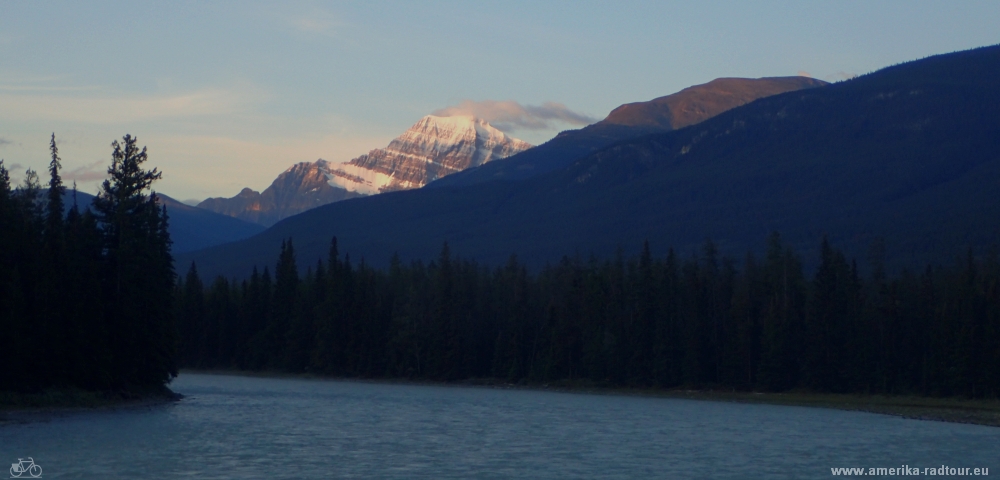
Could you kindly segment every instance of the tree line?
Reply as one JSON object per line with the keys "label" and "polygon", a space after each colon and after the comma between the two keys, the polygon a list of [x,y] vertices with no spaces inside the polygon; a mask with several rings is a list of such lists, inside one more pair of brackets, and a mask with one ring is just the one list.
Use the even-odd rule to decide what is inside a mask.
{"label": "tree line", "polygon": [[404,264],[395,256],[385,272],[339,254],[335,237],[327,260],[311,265],[300,275],[291,238],[284,242],[272,274],[268,266],[240,282],[219,277],[204,286],[194,263],[176,286],[176,315],[182,338],[179,361],[185,368],[267,370],[351,377],[429,379],[447,381],[482,378],[531,383],[564,382],[589,385],[667,388],[685,387],[767,391],[800,389],[817,392],[911,394],[934,396],[998,397],[1000,390],[1000,263],[995,253],[979,259],[970,251],[953,265],[887,275],[876,247],[867,273],[862,276],[855,262],[823,240],[818,268],[806,276],[801,258],[774,233],[762,257],[749,252],[742,261],[720,256],[710,241],[699,252],[683,257],[672,250],[663,258],[653,258],[647,243],[636,258],[565,258],[533,275],[514,256],[503,267],[491,268],[452,256],[446,243],[436,261]]}
{"label": "tree line", "polygon": [[54,133],[50,143],[49,183],[44,189],[36,172],[28,170],[21,185],[11,188],[9,173],[0,159],[0,330],[5,338],[0,353],[0,391],[39,391],[54,386],[130,393],[138,389],[162,387],[176,375],[175,354],[178,340],[173,315],[175,275],[171,258],[166,209],[158,207],[155,193],[149,194],[152,183],[162,175],[155,169],[143,169],[147,154],[130,134],[113,143],[112,163],[92,207],[76,205],[74,184],[72,205],[68,209],[63,196],[67,192],[60,175],[61,163]]}

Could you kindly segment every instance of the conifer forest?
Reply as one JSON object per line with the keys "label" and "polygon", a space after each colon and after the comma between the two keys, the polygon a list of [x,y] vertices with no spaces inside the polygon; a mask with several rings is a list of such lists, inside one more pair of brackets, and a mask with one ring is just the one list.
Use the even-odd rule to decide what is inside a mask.
{"label": "conifer forest", "polygon": [[0,161],[0,330],[5,338],[0,353],[0,391],[38,391],[51,387],[73,387],[88,390],[128,393],[162,386],[177,375],[176,356],[177,337],[173,313],[175,279],[165,209],[159,207],[150,185],[161,176],[157,169],[143,169],[147,156],[145,148],[139,148],[134,137],[127,135],[112,144],[112,162],[94,205],[64,205],[65,188],[59,174],[61,163],[54,133],[50,145],[49,183],[43,188],[36,173],[29,169],[21,186],[11,187],[9,173]]}
{"label": "conifer forest", "polygon": [[720,257],[710,241],[698,252],[684,257],[672,250],[663,258],[653,258],[647,242],[638,258],[568,258],[533,274],[513,256],[505,266],[491,268],[453,257],[446,243],[436,261],[405,264],[394,258],[388,271],[376,270],[340,254],[334,237],[327,261],[301,267],[296,264],[293,239],[285,240],[274,268],[255,269],[247,281],[231,281],[220,276],[204,286],[193,264],[178,284],[176,313],[181,334],[180,365],[192,368],[311,373],[344,377],[422,379],[440,381],[482,379],[531,384],[557,383],[613,387],[662,388],[688,387],[751,391],[848,392],[996,398],[1000,390],[1000,266],[996,253],[977,258],[970,250],[949,264],[888,275],[880,261],[884,248],[874,244],[867,274],[860,274],[858,265],[824,240],[817,269],[807,276],[802,259],[773,233],[764,256],[749,254],[741,261]]}
{"label": "conifer forest", "polygon": [[205,284],[193,264],[178,278],[171,259],[167,212],[150,188],[161,172],[145,169],[146,153],[129,134],[112,144],[112,163],[94,205],[65,205],[58,150],[53,134],[47,189],[29,169],[22,184],[12,188],[7,170],[0,161],[0,323],[6,342],[0,353],[0,391],[34,391],[58,385],[110,392],[164,386],[183,368],[308,373],[338,377],[414,379],[444,381],[483,379],[514,383],[646,388],[701,388],[733,390],[900,394],[997,398],[1000,393],[1000,259],[995,252],[960,252],[947,263],[888,273],[882,262],[886,247],[875,243],[863,269],[824,239],[816,269],[806,269],[802,258],[773,233],[762,256],[751,252],[741,260],[721,256],[710,240],[698,251],[653,258],[647,241],[637,258],[566,257],[535,272],[512,256],[504,266],[491,267],[453,256],[446,242],[435,261],[404,263],[396,256],[385,271],[352,261],[332,239],[327,260],[298,266],[292,237],[283,242],[276,264],[255,269],[245,281],[218,277]]}

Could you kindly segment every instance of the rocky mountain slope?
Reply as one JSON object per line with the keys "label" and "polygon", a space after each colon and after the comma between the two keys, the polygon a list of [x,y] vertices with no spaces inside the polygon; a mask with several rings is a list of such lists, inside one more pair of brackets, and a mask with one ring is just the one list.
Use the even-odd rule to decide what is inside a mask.
{"label": "rocky mountain slope", "polygon": [[364,195],[331,184],[330,163],[322,159],[312,163],[302,162],[294,165],[279,175],[268,188],[261,193],[245,187],[237,196],[230,198],[210,198],[198,204],[198,207],[232,217],[265,226],[270,226],[282,219],[322,205]]}
{"label": "rocky mountain slope", "polygon": [[483,120],[472,117],[439,117],[430,115],[423,118],[385,148],[373,150],[366,154],[331,169],[330,183],[353,192],[371,194],[419,188],[433,181],[466,169],[480,166],[494,160],[508,157],[531,148],[530,144],[506,135]]}
{"label": "rocky mountain slope", "polygon": [[284,172],[262,193],[246,188],[233,198],[211,198],[200,203],[198,207],[267,226],[271,225],[285,218],[319,206],[351,198],[422,187],[428,183],[460,171],[531,149],[530,144],[508,136],[483,120],[472,117],[449,117],[425,116],[386,147],[377,149],[344,163],[332,163],[321,159],[313,163],[298,163]]}

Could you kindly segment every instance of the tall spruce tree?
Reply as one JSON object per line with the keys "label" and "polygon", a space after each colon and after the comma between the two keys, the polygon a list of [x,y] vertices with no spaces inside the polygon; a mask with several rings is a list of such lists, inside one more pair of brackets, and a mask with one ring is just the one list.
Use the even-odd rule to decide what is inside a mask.
{"label": "tall spruce tree", "polygon": [[174,281],[166,212],[158,207],[155,194],[150,195],[152,183],[162,177],[156,169],[147,170],[142,166],[147,160],[146,148],[139,148],[135,137],[125,134],[121,143],[113,141],[112,163],[108,170],[109,178],[104,181],[94,204],[103,234],[103,247],[105,256],[104,295],[107,303],[106,316],[112,360],[112,383],[117,387],[162,385],[178,374],[174,362],[175,336],[171,305]]}
{"label": "tall spruce tree", "polygon": [[46,235],[50,247],[54,247],[63,234],[64,208],[63,196],[66,190],[58,170],[62,168],[57,145],[54,133],[53,132],[50,142],[50,150],[51,158],[48,170],[50,175],[49,188],[47,192],[46,217]]}
{"label": "tall spruce tree", "polygon": [[62,382],[69,382],[72,366],[71,351],[72,333],[67,324],[66,302],[53,300],[66,295],[66,258],[63,197],[65,189],[60,176],[61,163],[54,133],[50,140],[50,150],[51,158],[48,169],[50,176],[46,196],[44,237],[43,296],[50,301],[41,302],[40,322],[38,328],[42,336],[47,339],[49,353],[44,357],[45,365],[44,369]]}

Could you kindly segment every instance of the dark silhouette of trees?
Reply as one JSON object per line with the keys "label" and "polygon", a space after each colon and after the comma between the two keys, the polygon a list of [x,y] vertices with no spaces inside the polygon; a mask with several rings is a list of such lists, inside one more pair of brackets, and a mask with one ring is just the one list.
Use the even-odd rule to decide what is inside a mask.
{"label": "dark silhouette of trees", "polygon": [[108,170],[109,178],[104,181],[94,204],[104,237],[105,318],[112,357],[111,367],[116,389],[128,385],[163,385],[176,375],[174,360],[175,331],[173,327],[172,308],[174,273],[169,248],[166,210],[157,205],[155,193],[147,194],[153,182],[162,176],[156,169],[145,170],[142,165],[147,159],[145,146],[140,150],[134,137],[126,134],[121,142],[113,142],[112,163]]}
{"label": "dark silhouette of trees", "polygon": [[[184,365],[199,368],[267,369],[357,377],[396,377],[447,380],[490,378],[497,381],[667,388],[683,387],[775,391],[799,388],[810,391],[996,397],[1000,394],[1000,265],[996,253],[976,258],[970,251],[953,266],[932,266],[919,273],[904,271],[891,278],[875,260],[868,276],[827,241],[821,242],[819,268],[807,274],[798,255],[773,233],[762,259],[749,252],[742,262],[720,256],[711,242],[683,261],[673,250],[657,259],[646,242],[638,258],[586,259],[567,257],[533,275],[513,255],[505,266],[492,269],[453,256],[446,243],[435,261],[404,264],[394,256],[386,273],[351,263],[332,240],[329,258],[298,276],[291,238],[283,243],[273,284],[266,268],[237,287],[220,278],[204,290],[194,267],[180,285],[184,352],[204,352],[193,358],[182,356]],[[199,301],[209,305],[225,297],[226,307],[198,309]],[[209,338],[222,347],[192,348]]]}
{"label": "dark silhouette of trees", "polygon": [[4,367],[0,373],[0,390],[35,391],[51,387],[74,387],[96,390],[113,390],[127,395],[139,390],[160,388],[177,374],[174,355],[178,340],[174,324],[174,294],[175,282],[165,208],[158,208],[155,193],[149,192],[152,183],[161,176],[156,170],[144,170],[145,149],[138,149],[134,138],[126,134],[122,143],[114,142],[111,168],[93,207],[77,205],[74,186],[73,204],[67,214],[63,198],[66,190],[59,173],[62,166],[54,133],[51,138],[48,190],[43,194],[36,172],[28,171],[23,185],[11,191],[8,173],[0,160],[0,327],[11,340],[0,358]]}

